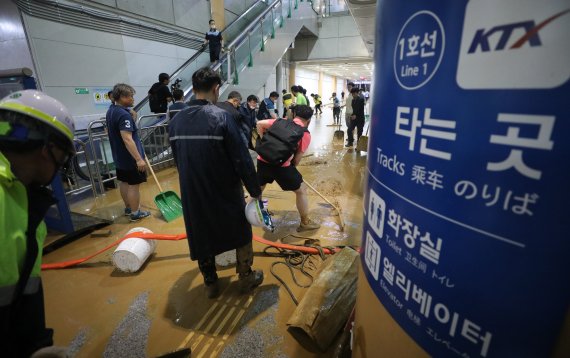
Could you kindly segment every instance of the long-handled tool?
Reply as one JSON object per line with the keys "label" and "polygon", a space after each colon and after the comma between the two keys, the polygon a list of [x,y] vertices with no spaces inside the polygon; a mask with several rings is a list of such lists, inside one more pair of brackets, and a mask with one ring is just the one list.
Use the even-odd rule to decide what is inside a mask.
{"label": "long-handled tool", "polygon": [[366,131],[365,135],[364,135],[359,138],[358,139],[357,143],[356,150],[359,151],[367,152],[368,144],[368,132],[370,127],[370,123],[369,121]]}
{"label": "long-handled tool", "polygon": [[344,135],[345,135],[344,131],[341,130],[341,126],[339,123],[338,128],[334,133],[333,138],[333,142],[337,142],[336,143],[340,142],[340,144],[343,144],[344,142]]}
{"label": "long-handled tool", "polygon": [[182,215],[182,205],[181,200],[175,192],[171,191],[164,192],[157,178],[147,157],[145,156],[146,163],[160,191],[159,195],[156,195],[154,199],[155,203],[162,214],[166,221],[169,222],[177,218]]}
{"label": "long-handled tool", "polygon": [[339,208],[333,204],[324,196],[319,192],[311,185],[306,181],[304,179],[303,181],[307,186],[324,200],[336,210],[338,214],[340,223],[340,231],[344,231],[345,224],[343,218],[342,219],[342,214]]}

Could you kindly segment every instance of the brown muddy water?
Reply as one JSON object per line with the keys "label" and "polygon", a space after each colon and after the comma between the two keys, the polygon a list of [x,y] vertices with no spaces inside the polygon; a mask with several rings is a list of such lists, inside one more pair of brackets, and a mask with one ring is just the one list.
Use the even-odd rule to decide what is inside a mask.
{"label": "brown muddy water", "polygon": [[[254,242],[255,259],[253,267],[265,270],[265,282],[250,295],[238,295],[234,268],[219,269],[223,293],[218,299],[210,300],[205,297],[202,279],[196,263],[189,259],[187,242],[183,241],[158,243],[156,251],[137,273],[128,274],[117,271],[111,263],[112,250],[75,268],[43,272],[47,325],[55,330],[55,345],[68,346],[75,357],[153,357],[185,347],[192,347],[192,357],[310,357],[329,356],[330,352],[319,353],[303,347],[287,332],[286,322],[296,307],[286,291],[269,272],[272,262],[283,259],[263,256],[264,245]],[[303,244],[306,239],[315,239],[321,246],[360,245],[363,212],[362,193],[367,155],[333,142],[332,114],[327,110],[322,117],[313,118],[310,127],[313,140],[299,168],[304,178],[340,209],[347,227],[340,232],[338,214],[330,205],[309,190],[310,212],[312,218],[321,223],[321,229],[300,233],[295,232],[299,222],[294,193],[282,191],[276,184],[268,185],[264,193],[277,228],[273,234],[254,227],[254,233],[269,240]],[[148,182],[141,186],[143,208],[152,212],[152,217],[133,224],[122,214],[123,207],[118,190],[110,190],[101,198],[84,200],[72,206],[72,211],[113,220],[111,237],[93,238],[87,236],[43,257],[46,263],[64,261],[84,257],[122,237],[130,228],[143,226],[161,234],[176,234],[184,231],[183,218],[166,223],[152,201],[158,190],[150,177]],[[165,191],[170,190],[180,193],[177,172],[173,167],[156,173]],[[275,269],[291,288],[299,300],[307,290],[296,286],[286,268],[281,264]],[[315,255],[308,266],[308,272],[314,272],[321,262]],[[309,282],[298,273],[301,283]],[[58,237],[53,234],[48,242]]]}

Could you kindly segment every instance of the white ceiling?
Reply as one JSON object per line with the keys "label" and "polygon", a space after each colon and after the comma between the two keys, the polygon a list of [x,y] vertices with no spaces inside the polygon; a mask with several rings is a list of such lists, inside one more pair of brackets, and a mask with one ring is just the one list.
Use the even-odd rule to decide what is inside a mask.
{"label": "white ceiling", "polygon": [[349,59],[345,60],[324,62],[323,61],[315,62],[308,61],[304,62],[297,62],[297,68],[299,68],[324,73],[331,76],[335,76],[357,81],[362,79],[362,77],[366,80],[371,80],[372,74],[374,70],[374,64],[372,60],[358,60]]}

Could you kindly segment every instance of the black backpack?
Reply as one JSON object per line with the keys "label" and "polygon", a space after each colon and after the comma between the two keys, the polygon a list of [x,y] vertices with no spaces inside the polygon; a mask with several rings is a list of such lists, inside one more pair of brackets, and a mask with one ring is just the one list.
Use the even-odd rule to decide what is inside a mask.
{"label": "black backpack", "polygon": [[272,126],[268,129],[259,141],[258,139],[256,151],[264,160],[270,164],[280,166],[290,158],[297,150],[299,141],[301,140],[305,132],[308,132],[307,128],[300,126],[291,120],[281,119],[276,119]]}

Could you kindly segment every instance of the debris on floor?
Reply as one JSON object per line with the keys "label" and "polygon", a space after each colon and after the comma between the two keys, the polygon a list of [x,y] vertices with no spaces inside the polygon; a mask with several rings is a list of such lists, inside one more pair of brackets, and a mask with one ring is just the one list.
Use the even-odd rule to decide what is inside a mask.
{"label": "debris on floor", "polygon": [[313,184],[316,189],[323,195],[328,197],[341,195],[343,191],[343,186],[340,180],[333,178],[324,178],[319,180]]}
{"label": "debris on floor", "polygon": [[307,338],[317,347],[323,351],[327,350],[335,337],[347,321],[356,301],[356,291],[358,260],[359,255],[357,251],[347,247],[325,261],[313,283],[303,297],[293,315],[286,324],[290,327],[290,332],[301,342]]}
{"label": "debris on floor", "polygon": [[142,357],[146,357],[146,349],[151,323],[147,315],[147,310],[149,291],[140,294],[135,298],[124,318],[115,329],[106,346],[103,357],[108,358],[114,358],[131,357],[135,358]]}
{"label": "debris on floor", "polygon": [[300,166],[306,166],[323,165],[328,164],[328,160],[327,160],[323,158],[313,158],[309,159],[304,159],[297,165]]}

